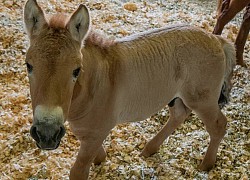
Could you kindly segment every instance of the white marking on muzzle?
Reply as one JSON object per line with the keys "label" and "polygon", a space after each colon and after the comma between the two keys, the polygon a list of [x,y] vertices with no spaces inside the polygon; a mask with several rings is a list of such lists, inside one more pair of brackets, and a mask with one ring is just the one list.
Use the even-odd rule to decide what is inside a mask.
{"label": "white marking on muzzle", "polygon": [[60,123],[64,123],[63,111],[61,107],[57,106],[58,107],[49,107],[41,105],[37,105],[39,106],[36,106],[34,114],[34,120],[40,122],[38,123],[43,123],[43,122],[47,123],[51,123],[51,124],[56,122]]}

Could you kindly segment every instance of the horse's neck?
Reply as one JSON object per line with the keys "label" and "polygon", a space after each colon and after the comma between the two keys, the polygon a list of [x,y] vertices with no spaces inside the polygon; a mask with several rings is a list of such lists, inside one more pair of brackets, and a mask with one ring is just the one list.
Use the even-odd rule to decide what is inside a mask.
{"label": "horse's neck", "polygon": [[[102,99],[108,97],[109,92],[111,92],[112,77],[111,76],[109,64],[108,60],[102,58],[109,58],[105,55],[95,47],[92,47],[88,47],[82,50],[83,56],[83,70],[78,78],[78,80],[76,83],[72,99],[71,108],[70,112],[72,116],[70,117],[73,119],[78,119],[78,117],[82,116],[93,107],[97,103],[101,103],[99,102],[105,103],[106,99]],[[79,115],[75,118],[76,113]]]}

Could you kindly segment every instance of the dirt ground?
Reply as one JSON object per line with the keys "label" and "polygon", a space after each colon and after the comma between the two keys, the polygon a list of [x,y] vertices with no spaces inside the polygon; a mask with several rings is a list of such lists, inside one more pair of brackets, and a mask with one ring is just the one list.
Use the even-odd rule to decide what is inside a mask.
{"label": "dirt ground", "polygon": [[[219,148],[217,161],[215,167],[209,172],[201,172],[196,169],[207,148],[209,137],[203,125],[196,115],[192,114],[181,127],[176,130],[164,143],[157,154],[145,159],[139,155],[145,144],[165,123],[169,115],[167,107],[145,121],[120,125],[114,128],[104,143],[108,155],[105,162],[100,165],[91,167],[90,178],[99,180],[108,179],[112,180],[125,179],[133,180],[198,179],[237,179],[246,180],[250,178],[250,53],[249,37],[245,48],[244,59],[248,68],[236,66],[233,81],[234,86],[231,93],[231,101],[223,110],[228,119],[227,132]],[[69,171],[76,157],[79,146],[79,143],[71,132],[67,124],[67,133],[58,149],[53,151],[42,151],[37,148],[29,133],[32,121],[32,113],[28,79],[24,62],[25,54],[29,44],[27,35],[23,27],[22,8],[25,2],[24,0],[0,0],[0,7],[0,176],[0,180],[25,179],[35,180],[40,179],[68,179]],[[60,1],[52,0],[38,0],[39,4],[44,8],[46,13],[58,11],[67,13],[71,13],[81,3],[86,4],[90,9],[92,20],[92,27],[111,38],[117,38],[127,36],[134,33],[164,26],[168,24],[185,23],[200,27],[211,33],[216,22],[215,18],[216,0],[209,1],[203,0],[135,0],[130,2],[123,0],[88,0],[64,0]],[[223,36],[234,42],[242,17],[241,12],[232,22],[228,24],[223,32]]]}

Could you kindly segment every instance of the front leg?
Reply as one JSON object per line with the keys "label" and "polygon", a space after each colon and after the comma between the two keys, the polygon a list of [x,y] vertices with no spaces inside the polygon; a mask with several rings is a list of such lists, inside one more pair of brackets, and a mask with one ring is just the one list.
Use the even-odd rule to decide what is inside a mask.
{"label": "front leg", "polygon": [[89,175],[89,172],[91,164],[94,160],[94,159],[97,155],[100,148],[101,150],[102,146],[102,141],[100,140],[91,139],[89,138],[90,139],[85,139],[81,140],[81,144],[80,148],[76,161],[71,169],[70,174],[70,180],[87,180]]}
{"label": "front leg", "polygon": [[221,35],[223,29],[226,24],[234,18],[236,14],[245,8],[250,2],[250,0],[238,0],[234,1],[230,0],[223,0],[222,6],[219,14],[218,17],[213,33],[219,35]]}
{"label": "front leg", "polygon": [[94,160],[94,164],[97,165],[98,165],[105,160],[105,159],[107,155],[105,150],[103,146],[101,146],[98,151],[98,153]]}
{"label": "front leg", "polygon": [[238,12],[232,13],[230,12],[233,12],[231,7],[231,9],[229,8],[230,4],[230,1],[232,0],[223,0],[222,4],[220,5],[218,2],[217,14],[218,12],[217,17],[217,21],[215,27],[213,31],[213,34],[221,35],[222,32],[224,27],[237,13]]}

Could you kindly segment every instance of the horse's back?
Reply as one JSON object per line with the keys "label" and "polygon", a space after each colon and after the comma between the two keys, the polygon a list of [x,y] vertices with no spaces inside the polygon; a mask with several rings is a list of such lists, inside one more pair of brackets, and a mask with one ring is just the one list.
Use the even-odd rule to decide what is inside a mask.
{"label": "horse's back", "polygon": [[[118,44],[122,44],[123,50],[136,51],[138,56],[138,59],[142,58],[151,59],[155,59],[155,61],[161,60],[169,65],[173,64],[176,60],[183,59],[183,61],[187,61],[186,64],[196,63],[200,61],[206,61],[206,63],[215,59],[214,57],[218,57],[223,60],[223,49],[221,45],[220,41],[215,35],[208,33],[201,29],[193,26],[187,25],[171,25],[162,28],[151,30],[133,35],[120,39],[116,41]],[[130,55],[134,56],[134,53],[128,54],[126,54],[128,60]],[[208,57],[211,56],[212,58]]]}
{"label": "horse's back", "polygon": [[[224,74],[225,64],[225,56],[223,47],[219,38],[200,29],[189,25],[176,25],[174,26],[170,26],[130,36],[117,41],[121,48],[119,53],[121,57],[124,71],[124,75],[130,77],[129,79],[134,79],[131,77],[146,76],[147,81],[172,80],[176,81],[187,79],[188,77],[192,78],[196,78],[199,73],[199,78],[205,78],[213,74],[220,79]],[[175,83],[173,82],[169,84]]]}

